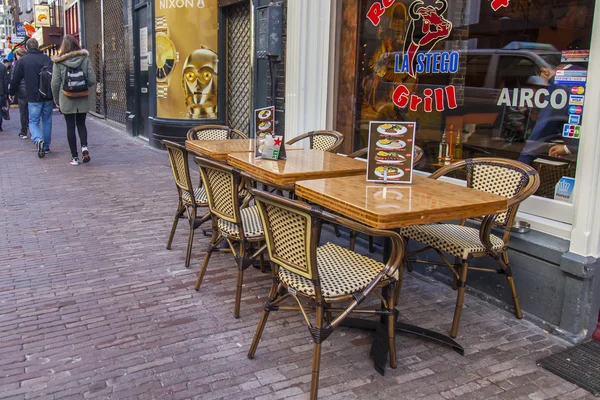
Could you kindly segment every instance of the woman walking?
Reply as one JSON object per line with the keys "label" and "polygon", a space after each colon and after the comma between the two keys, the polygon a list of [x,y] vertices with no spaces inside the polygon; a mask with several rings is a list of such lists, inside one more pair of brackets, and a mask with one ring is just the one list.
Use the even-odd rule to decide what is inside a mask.
{"label": "woman walking", "polygon": [[79,162],[75,129],[77,128],[81,144],[82,162],[87,163],[91,160],[87,144],[87,131],[85,123],[86,116],[89,111],[89,103],[88,96],[90,88],[96,83],[96,76],[91,64],[87,50],[81,49],[76,38],[70,35],[66,35],[61,43],[60,55],[53,58],[54,64],[52,79],[52,85],[53,97],[65,118],[67,130],[67,136],[71,154],[70,165],[78,165]]}

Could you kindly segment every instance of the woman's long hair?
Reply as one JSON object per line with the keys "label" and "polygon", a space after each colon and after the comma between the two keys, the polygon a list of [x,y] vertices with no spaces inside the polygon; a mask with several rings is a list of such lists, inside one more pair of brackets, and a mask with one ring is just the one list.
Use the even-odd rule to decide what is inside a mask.
{"label": "woman's long hair", "polygon": [[81,50],[81,48],[79,44],[77,39],[74,36],[70,35],[66,35],[63,39],[60,49],[60,54],[62,55],[75,51]]}

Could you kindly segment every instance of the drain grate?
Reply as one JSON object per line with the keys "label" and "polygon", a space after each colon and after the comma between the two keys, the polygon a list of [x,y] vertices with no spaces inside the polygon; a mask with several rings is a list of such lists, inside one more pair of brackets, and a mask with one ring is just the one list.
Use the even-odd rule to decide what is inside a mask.
{"label": "drain grate", "polygon": [[541,359],[537,361],[537,365],[589,391],[597,397],[600,396],[600,342],[592,340],[575,346],[550,356]]}

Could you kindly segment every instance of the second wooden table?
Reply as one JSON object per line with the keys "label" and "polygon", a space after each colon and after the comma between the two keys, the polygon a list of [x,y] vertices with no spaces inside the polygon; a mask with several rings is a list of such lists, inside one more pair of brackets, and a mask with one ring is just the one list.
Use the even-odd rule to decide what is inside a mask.
{"label": "second wooden table", "polygon": [[228,164],[256,177],[261,182],[275,186],[287,186],[295,184],[297,181],[314,179],[340,177],[359,175],[364,178],[366,171],[366,163],[358,160],[319,150],[298,150],[289,152],[285,160],[256,159],[253,153],[230,153],[227,158]]}

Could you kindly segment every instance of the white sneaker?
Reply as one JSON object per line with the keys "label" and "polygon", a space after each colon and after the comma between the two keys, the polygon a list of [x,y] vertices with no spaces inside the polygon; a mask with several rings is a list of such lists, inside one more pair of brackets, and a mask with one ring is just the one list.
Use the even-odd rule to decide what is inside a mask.
{"label": "white sneaker", "polygon": [[91,160],[87,146],[82,146],[82,161],[83,163],[87,163]]}
{"label": "white sneaker", "polygon": [[70,164],[76,166],[79,164],[79,161],[77,157],[70,159]]}

